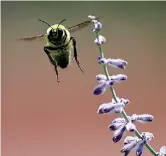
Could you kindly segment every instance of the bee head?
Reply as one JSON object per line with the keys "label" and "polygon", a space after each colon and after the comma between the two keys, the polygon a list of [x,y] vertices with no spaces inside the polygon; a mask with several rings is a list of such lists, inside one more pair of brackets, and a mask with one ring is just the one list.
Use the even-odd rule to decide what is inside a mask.
{"label": "bee head", "polygon": [[58,39],[62,38],[63,34],[63,30],[61,28],[57,28],[56,31],[53,29],[50,30],[49,34],[50,38],[54,39]]}
{"label": "bee head", "polygon": [[62,38],[63,34],[63,30],[60,28],[59,27],[62,22],[66,20],[67,19],[64,19],[60,21],[56,29],[53,29],[51,25],[50,25],[46,22],[42,20],[38,20],[48,25],[51,29],[49,32],[49,35],[51,39],[58,39]]}

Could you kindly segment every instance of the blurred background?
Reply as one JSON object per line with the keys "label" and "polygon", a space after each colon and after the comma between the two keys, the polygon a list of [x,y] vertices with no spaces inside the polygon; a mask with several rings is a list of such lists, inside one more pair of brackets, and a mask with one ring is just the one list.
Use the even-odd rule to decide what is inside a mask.
{"label": "blurred background", "polygon": [[[59,69],[60,77],[60,84],[57,84],[55,72],[43,50],[44,43],[42,41],[26,42],[16,40],[17,38],[45,33],[48,27],[45,24],[38,22],[39,17],[52,25],[65,18],[68,20],[63,23],[66,27],[88,20],[87,15],[104,16],[101,20],[103,27],[101,34],[106,37],[107,41],[104,47],[104,52],[106,57],[121,58],[128,61],[128,66],[125,71],[109,68],[110,74],[126,73],[129,81],[115,86],[116,93],[120,97],[128,98],[131,102],[126,108],[128,115],[146,113],[152,114],[155,118],[153,122],[148,124],[137,124],[138,131],[149,131],[153,133],[156,138],[149,143],[157,150],[166,143],[165,124],[165,119],[166,101],[165,103],[166,73],[165,69],[166,63],[166,2],[2,2],[2,156],[43,156],[47,155],[52,156],[58,155],[63,156],[84,156],[121,155],[122,141],[116,144],[112,142],[112,134],[107,127],[117,115],[97,115],[96,112],[100,104],[111,101],[112,98],[109,90],[102,96],[95,96],[92,94],[94,86],[97,84],[95,77],[98,73],[103,73],[102,69],[96,62],[99,52],[94,42],[94,36],[91,32],[92,25],[71,34],[76,37],[80,63],[85,73],[81,73],[74,60],[68,68],[63,70]],[[144,155],[149,156],[151,155],[146,148]]]}

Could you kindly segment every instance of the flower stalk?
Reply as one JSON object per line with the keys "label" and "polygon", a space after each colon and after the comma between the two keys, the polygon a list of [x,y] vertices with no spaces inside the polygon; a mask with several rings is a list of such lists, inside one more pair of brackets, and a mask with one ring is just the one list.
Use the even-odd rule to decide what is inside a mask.
{"label": "flower stalk", "polygon": [[[100,29],[94,29],[97,27],[95,27],[92,32],[94,32],[95,36],[95,38],[96,38],[95,43],[97,42],[96,39],[97,41],[98,39],[98,43],[97,45],[99,50],[100,56],[100,58],[104,58],[103,45],[105,43],[100,41],[100,36],[99,32],[101,28],[100,26]],[[148,143],[147,140],[144,140],[144,143],[141,145],[145,145],[147,149],[151,152],[153,156],[158,156],[158,153],[156,152],[155,151]],[[118,98],[115,91],[113,87],[113,85],[111,86],[109,86],[112,96],[112,97],[116,104],[117,103],[119,102],[118,99]],[[122,109],[121,114],[123,118],[124,118],[127,123],[132,122],[130,118],[128,116],[124,109]],[[104,71],[104,73],[107,78],[108,81],[110,78],[109,71],[108,73],[107,65],[105,64],[100,64],[102,67]],[[137,138],[139,139],[143,139],[141,134],[140,133],[136,128],[134,131],[134,132]],[[92,20],[92,24],[94,19],[90,19]],[[95,23],[96,25],[96,21],[95,19]],[[143,148],[143,146],[140,147]],[[99,25],[101,26],[100,23]],[[129,150],[128,153],[130,152]]]}

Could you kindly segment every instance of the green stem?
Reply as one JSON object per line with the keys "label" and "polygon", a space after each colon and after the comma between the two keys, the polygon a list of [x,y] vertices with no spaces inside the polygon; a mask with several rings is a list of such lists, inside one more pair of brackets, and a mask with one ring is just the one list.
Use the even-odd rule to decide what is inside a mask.
{"label": "green stem", "polygon": [[[112,94],[112,96],[116,103],[118,102],[116,94],[114,89],[111,85],[110,90]],[[152,156],[157,156],[157,154],[151,146],[147,143],[145,146],[146,146],[149,151],[154,155]],[[104,70],[104,74],[106,75],[107,79],[109,79],[109,75],[108,70],[106,65],[102,65],[102,66]],[[130,121],[127,116],[128,116],[124,109],[123,110],[121,114],[124,118],[125,118],[126,122],[130,122]],[[104,53],[102,49],[102,45],[98,45],[100,53],[100,57],[104,58],[102,57],[104,57]],[[138,138],[141,138],[141,136],[138,130],[137,131],[136,129],[135,134]],[[96,37],[98,40],[99,34],[98,32],[95,32]]]}

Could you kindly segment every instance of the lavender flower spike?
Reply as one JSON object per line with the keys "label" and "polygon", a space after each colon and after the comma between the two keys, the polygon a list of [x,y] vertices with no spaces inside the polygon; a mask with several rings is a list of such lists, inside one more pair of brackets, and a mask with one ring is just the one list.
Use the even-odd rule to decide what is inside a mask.
{"label": "lavender flower spike", "polygon": [[121,59],[108,59],[108,60],[107,64],[115,68],[125,69],[127,64],[128,64],[127,61],[125,61]]}
{"label": "lavender flower spike", "polygon": [[159,151],[158,156],[166,156],[166,146],[162,146],[160,149],[160,153]]}
{"label": "lavender flower spike", "polygon": [[106,38],[104,36],[100,35],[99,34],[98,39],[97,37],[94,41],[97,45],[101,45],[105,43],[106,42]]}
{"label": "lavender flower spike", "polygon": [[[131,137],[126,138],[124,142],[124,146],[121,150],[122,153],[126,156],[132,151],[136,151],[136,156],[141,156],[144,146],[144,144],[149,151],[150,151],[153,156],[157,156],[159,153],[156,153],[154,149],[150,146],[148,142],[154,137],[152,133],[148,132],[145,132],[141,133],[137,130],[135,125],[134,124],[135,121],[142,122],[150,122],[153,120],[153,116],[148,114],[136,115],[135,113],[132,117],[127,115],[126,111],[123,108],[131,102],[128,99],[118,98],[114,89],[113,85],[117,83],[120,83],[127,80],[127,76],[123,74],[119,74],[110,76],[108,70],[107,66],[115,67],[113,68],[125,69],[128,63],[126,61],[119,58],[115,59],[109,58],[105,59],[103,49],[103,44],[106,43],[106,38],[100,34],[100,30],[102,29],[102,25],[95,16],[89,15],[88,17],[93,25],[93,27],[92,31],[96,37],[94,41],[94,42],[97,46],[98,47],[100,56],[98,58],[98,63],[102,66],[104,73],[104,75],[100,74],[95,77],[99,84],[96,86],[93,92],[94,95],[102,95],[106,90],[109,86],[112,96],[112,102],[108,103],[101,104],[98,108],[97,113],[100,114],[115,113],[119,113],[124,117],[122,118],[117,118],[113,120],[111,125],[108,126],[109,130],[114,131],[114,134],[112,139],[114,143],[115,143],[121,140],[123,136],[126,131],[133,132],[137,136],[133,137],[129,136]],[[163,150],[160,150],[160,154],[159,156],[165,156],[166,150],[166,146]],[[161,151],[165,151],[165,152],[161,152]]]}

